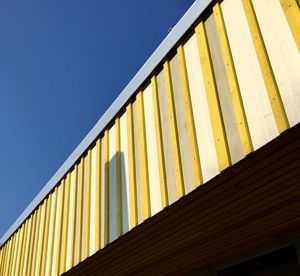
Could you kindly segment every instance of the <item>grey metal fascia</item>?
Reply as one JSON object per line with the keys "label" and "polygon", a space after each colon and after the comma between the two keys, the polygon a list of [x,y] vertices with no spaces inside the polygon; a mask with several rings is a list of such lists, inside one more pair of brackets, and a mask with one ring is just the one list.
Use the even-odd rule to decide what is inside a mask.
{"label": "grey metal fascia", "polygon": [[196,0],[174,27],[172,30],[153,53],[124,89],[121,93],[99,120],[96,124],[68,158],[29,205],[27,207],[19,217],[2,237],[0,241],[0,246],[6,242],[9,238],[47,195],[59,182],[62,178],[80,157],[101,132],[137,90],[141,84],[145,81],[157,66],[201,14],[212,1],[213,0]]}

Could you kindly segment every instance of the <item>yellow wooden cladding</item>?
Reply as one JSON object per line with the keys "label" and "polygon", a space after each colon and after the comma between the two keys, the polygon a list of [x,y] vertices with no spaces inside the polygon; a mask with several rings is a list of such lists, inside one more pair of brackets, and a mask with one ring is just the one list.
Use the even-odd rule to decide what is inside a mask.
{"label": "yellow wooden cladding", "polygon": [[140,156],[141,170],[140,174],[141,180],[140,182],[142,186],[141,188],[142,196],[142,210],[143,218],[144,220],[148,218],[151,214],[150,200],[149,181],[148,171],[146,142],[145,123],[143,101],[143,95],[141,90],[137,95],[136,97],[137,107],[137,114],[139,141],[139,145],[138,147]]}
{"label": "yellow wooden cladding", "polygon": [[178,58],[179,60],[180,76],[181,80],[184,103],[185,112],[186,114],[187,128],[189,139],[193,168],[195,176],[195,186],[198,186],[203,183],[202,175],[201,170],[199,152],[197,142],[195,127],[190,94],[188,81],[184,54],[184,50],[182,44],[180,44],[177,49]]}
{"label": "yellow wooden cladding", "polygon": [[300,53],[300,9],[297,0],[280,0],[282,7],[286,17],[292,33],[297,46]]}
{"label": "yellow wooden cladding", "polygon": [[202,68],[209,110],[213,132],[217,155],[219,167],[220,171],[221,171],[228,167],[231,163],[230,158],[222,116],[220,109],[220,106],[214,76],[211,60],[207,39],[205,30],[204,25],[202,21],[196,26],[195,31],[197,39],[200,59]]}
{"label": "yellow wooden cladding", "polygon": [[280,133],[286,130],[289,126],[281,98],[269,59],[259,27],[251,0],[242,0],[246,16],[254,45],[266,87],[273,112],[278,130]]}
{"label": "yellow wooden cladding", "polygon": [[[300,58],[294,54],[300,51],[300,10],[297,0],[279,0],[275,2],[259,2],[260,0],[224,0],[214,2],[184,35],[151,73],[98,136],[49,193],[0,248],[0,275],[60,275],[79,263],[198,186],[204,183],[235,162],[273,139],[282,132],[300,122],[298,94],[300,85]],[[277,36],[282,43],[274,46]],[[239,159],[235,158],[235,152],[239,152]],[[275,29],[270,30],[273,24],[277,24]],[[287,56],[283,51],[290,48]],[[295,56],[293,62],[288,57]],[[285,82],[286,75],[291,77]],[[275,17],[279,22],[273,22]]]}
{"label": "yellow wooden cladding", "polygon": [[116,188],[117,196],[116,194],[117,204],[117,235],[118,237],[122,235],[122,207],[122,185],[121,164],[121,152],[120,131],[120,119],[121,118],[117,117],[115,122],[116,122],[115,126],[116,128]]}
{"label": "yellow wooden cladding", "polygon": [[[100,138],[98,138],[96,144],[96,191],[95,189],[96,194],[95,211],[95,248],[97,252],[100,249],[101,245],[101,202],[100,204],[101,196],[101,165],[102,167],[101,160],[101,143]],[[74,242],[75,244],[75,240],[74,238]]]}
{"label": "yellow wooden cladding", "polygon": [[107,245],[109,241],[109,132],[110,131],[106,130],[104,136],[104,143],[105,145],[103,150],[104,150],[105,178],[105,207],[104,214],[105,212],[104,225],[105,226],[104,233],[104,245]]}
{"label": "yellow wooden cladding", "polygon": [[173,95],[171,78],[170,73],[169,61],[166,60],[163,65],[165,78],[167,95],[168,107],[168,112],[170,127],[171,136],[171,140],[170,142],[172,145],[173,152],[174,156],[175,178],[177,193],[178,198],[182,197],[185,194],[183,180],[182,166],[181,163],[179,146],[177,130],[176,119],[175,117],[176,115],[175,111]]}
{"label": "yellow wooden cladding", "polygon": [[137,203],[136,188],[135,167],[135,162],[134,145],[133,126],[132,103],[128,103],[127,108],[126,106],[127,122],[128,144],[128,156],[129,170],[130,202],[131,209],[130,220],[130,228],[136,227],[137,223]]}
{"label": "yellow wooden cladding", "polygon": [[253,147],[252,144],[249,130],[244,109],[241,96],[236,74],[234,67],[233,61],[229,44],[221,8],[219,3],[216,3],[213,8],[213,12],[215,20],[222,53],[224,63],[231,95],[232,100],[235,113],[236,120],[244,155],[246,155],[253,151]]}
{"label": "yellow wooden cladding", "polygon": [[158,94],[156,77],[155,75],[151,77],[152,92],[153,98],[153,103],[155,122],[156,137],[157,143],[158,165],[159,169],[160,185],[161,196],[162,206],[163,208],[169,205],[167,190],[166,175],[164,159],[163,151],[162,130],[161,131],[160,113],[158,99]]}

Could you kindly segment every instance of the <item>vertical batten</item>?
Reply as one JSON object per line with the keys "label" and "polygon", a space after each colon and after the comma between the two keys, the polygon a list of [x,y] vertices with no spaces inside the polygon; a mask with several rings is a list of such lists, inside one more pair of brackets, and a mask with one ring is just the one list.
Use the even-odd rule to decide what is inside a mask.
{"label": "vertical batten", "polygon": [[116,178],[117,174],[116,145],[116,125],[114,124],[109,130],[109,242],[110,242],[114,241],[117,237],[117,183],[117,179]]}
{"label": "vertical batten", "polygon": [[110,234],[109,236],[110,230],[110,223],[109,225],[110,219],[110,214],[109,210],[110,204],[110,197],[109,199],[110,192],[109,187],[110,189],[110,175],[109,154],[109,132],[107,128],[105,131],[103,141],[104,139],[104,147],[103,145],[104,153],[104,162],[103,160],[104,168],[104,193],[103,191],[104,198],[103,203],[104,201],[104,209],[103,207],[104,213],[104,224],[103,222],[104,228],[104,246],[106,246],[109,242]]}
{"label": "vertical batten", "polygon": [[152,87],[150,82],[143,92],[143,103],[144,113],[145,123],[145,134],[147,138],[146,140],[148,163],[149,186],[150,198],[151,210],[151,214],[154,215],[162,209],[162,199],[160,187],[159,166],[158,158],[157,153],[157,146],[155,124],[155,119],[153,107]]}
{"label": "vertical batten", "polygon": [[116,135],[116,155],[115,153],[116,161],[116,197],[117,223],[117,237],[121,236],[123,227],[122,226],[122,182],[121,161],[121,155],[120,134],[120,119],[118,116],[115,121]]}
{"label": "vertical batten", "polygon": [[9,241],[8,242],[9,249],[8,254],[7,262],[6,267],[6,271],[5,269],[6,274],[4,275],[10,275],[11,257],[12,258],[13,253],[14,237],[15,236],[11,236]]}
{"label": "vertical batten", "polygon": [[78,172],[77,178],[78,176],[77,186],[77,190],[76,209],[76,213],[75,232],[75,236],[74,255],[74,265],[78,264],[81,260],[82,242],[82,222],[83,202],[83,189],[84,169],[83,165],[84,161],[84,159],[82,156],[78,164]]}
{"label": "vertical batten", "polygon": [[76,218],[77,209],[76,208],[77,191],[78,171],[78,166],[76,163],[73,170],[71,173],[71,177],[70,198],[70,213],[69,218],[70,216],[69,224],[68,241],[68,248],[67,253],[68,251],[67,260],[67,267],[66,269],[70,268],[74,266],[74,260],[75,238]]}
{"label": "vertical batten", "polygon": [[135,169],[134,171],[135,165],[134,140],[133,125],[132,103],[130,101],[127,105],[126,110],[127,123],[128,145],[128,164],[129,180],[130,204],[130,224],[129,228],[131,229],[137,225],[137,203],[136,186]]}
{"label": "vertical batten", "polygon": [[235,117],[233,104],[228,79],[226,73],[225,65],[223,61],[222,55],[221,46],[219,42],[217,30],[213,14],[211,14],[205,21],[204,23],[211,60],[216,86],[222,116],[225,130],[230,157],[231,162],[235,163],[244,157],[242,146]]}
{"label": "vertical batten", "polygon": [[36,241],[35,237],[36,229],[36,221],[37,213],[35,210],[32,216],[32,227],[30,235],[31,236],[30,241],[29,251],[28,255],[28,261],[27,270],[25,274],[26,275],[31,275],[31,271],[33,254],[33,248],[34,244]]}
{"label": "vertical batten", "polygon": [[[29,251],[30,245],[31,234],[32,224],[32,214],[31,216],[27,218],[28,222],[27,226],[26,241],[24,253],[24,260],[22,270],[22,274],[26,275],[27,268],[28,264]],[[5,275],[9,274],[8,273],[6,269],[5,273],[6,271]],[[49,253],[50,255],[50,250]],[[8,267],[8,262],[7,265]],[[10,247],[9,248],[10,250]],[[8,256],[9,258],[9,255]]]}
{"label": "vertical batten", "polygon": [[2,263],[0,265],[0,269],[1,275],[4,275],[4,270],[6,258],[6,254],[7,242],[1,247],[1,249],[3,252]]}
{"label": "vertical batten", "polygon": [[[36,210],[37,215],[36,228],[35,232],[34,245],[33,252],[32,265],[30,273],[30,275],[36,275],[35,272],[36,267],[37,255],[38,246],[41,241],[40,238],[40,231],[41,218],[42,208],[42,204],[39,204],[37,211]],[[15,274],[14,272],[13,275]]]}
{"label": "vertical batten", "polygon": [[[17,260],[20,256],[19,255],[19,250],[21,243],[21,228],[19,228],[17,232],[16,241],[15,249],[14,254],[13,264],[11,272],[11,275],[16,275],[16,271],[17,265],[16,267]],[[1,266],[2,256],[0,258],[0,266]],[[2,249],[1,251],[1,256],[2,254]],[[1,272],[1,268],[0,269],[0,274]]]}
{"label": "vertical batten", "polygon": [[67,271],[73,266],[74,254],[74,238],[75,220],[76,212],[75,214],[76,206],[76,196],[77,176],[77,165],[75,165],[74,169],[71,171],[70,176],[70,183],[69,202],[69,206],[68,225],[67,238],[66,259],[66,271]]}
{"label": "vertical batten", "polygon": [[182,83],[180,66],[179,65],[179,58],[177,53],[170,59],[169,66],[170,70],[171,84],[174,107],[174,112],[177,132],[177,137],[180,161],[182,172],[184,188],[184,194],[188,193],[196,187],[196,183],[195,174],[193,170],[193,154],[189,139],[189,128],[191,127],[188,123],[187,118],[185,112],[185,103],[184,92],[182,89],[184,84]]}
{"label": "vertical batten", "polygon": [[227,141],[224,126],[223,120],[220,108],[219,97],[218,99],[217,89],[214,76],[208,43],[203,21],[198,23],[195,29],[201,65],[208,105],[212,127],[219,166],[219,170],[221,171],[228,167],[231,163]]}
{"label": "vertical batten", "polygon": [[83,195],[83,211],[82,232],[82,260],[86,259],[89,255],[89,249],[90,223],[90,190],[91,168],[91,149],[88,149],[87,154],[84,158],[84,174]]}
{"label": "vertical batten", "polygon": [[143,222],[143,218],[142,199],[142,191],[141,186],[142,188],[141,179],[141,154],[139,148],[140,140],[143,138],[139,136],[138,116],[137,103],[135,99],[132,104],[133,124],[133,134],[134,148],[135,162],[134,166],[135,172],[136,190],[137,210],[137,223],[139,224]]}
{"label": "vertical batten", "polygon": [[243,101],[254,150],[258,148],[277,136],[278,132],[275,121],[267,94],[263,78],[260,69],[253,43],[244,11],[242,1],[226,0],[221,3],[222,12],[234,63],[237,76]]}
{"label": "vertical batten", "polygon": [[174,160],[175,179],[177,195],[178,198],[182,197],[185,193],[184,188],[182,168],[178,138],[178,133],[176,121],[176,114],[173,95],[173,90],[171,77],[169,61],[167,59],[163,65],[164,76],[165,78],[166,92],[168,111],[168,116],[170,129],[171,141],[173,153]]}
{"label": "vertical batten", "polygon": [[46,217],[47,203],[47,199],[44,199],[43,203],[41,205],[41,215],[39,228],[39,232],[38,239],[39,237],[38,244],[36,260],[35,271],[34,275],[41,275],[41,268],[42,264],[41,264],[43,253],[43,248],[45,236],[45,230],[46,232],[45,225]]}
{"label": "vertical batten", "polygon": [[46,200],[47,200],[46,211],[45,229],[44,240],[43,249],[43,253],[41,261],[41,276],[45,276],[47,257],[47,252],[49,245],[49,235],[50,217],[52,201],[52,197],[51,194],[49,194]]}
{"label": "vertical batten", "polygon": [[95,219],[95,229],[94,227],[95,235],[95,251],[97,251],[100,249],[101,245],[100,246],[101,240],[101,167],[102,163],[101,160],[101,145],[100,138],[98,138],[96,142],[95,167]]}
{"label": "vertical batten", "polygon": [[100,152],[101,158],[101,166],[100,171],[101,169],[100,177],[101,175],[100,196],[100,227],[101,227],[100,246],[102,249],[105,245],[105,238],[106,224],[105,226],[106,218],[106,205],[105,198],[106,196],[105,191],[106,185],[105,187],[106,179],[106,151],[106,144],[105,139],[103,136],[100,140],[101,150],[101,154]]}
{"label": "vertical batten", "polygon": [[17,233],[14,233],[11,239],[11,251],[9,261],[8,271],[8,275],[13,275],[12,272],[13,262],[15,254],[15,250],[16,242]]}
{"label": "vertical batten", "polygon": [[187,75],[189,83],[191,99],[195,123],[195,128],[200,155],[200,160],[203,177],[203,182],[207,181],[219,173],[218,163],[211,122],[208,108],[204,82],[201,67],[196,37],[196,35],[192,34],[189,39],[185,42],[184,47],[185,60],[186,60]]}
{"label": "vertical batten", "polygon": [[161,193],[161,204],[162,208],[163,208],[169,205],[167,189],[166,172],[164,160],[163,148],[162,129],[161,125],[160,116],[159,102],[158,95],[157,80],[155,75],[154,74],[151,78],[151,83],[153,102],[153,108],[155,124],[156,143],[157,147],[157,159],[159,171],[160,195]]}
{"label": "vertical batten", "polygon": [[135,166],[135,161],[134,142],[133,123],[133,119],[132,104],[133,103],[129,102],[126,108],[127,125],[128,141],[128,165],[129,177],[129,181],[128,186],[129,184],[130,202],[130,229],[131,229],[137,225],[137,202],[136,187]]}
{"label": "vertical batten", "polygon": [[57,192],[57,200],[55,230],[54,240],[53,247],[53,260],[52,275],[59,275],[59,271],[61,255],[61,239],[63,212],[64,187],[63,182],[61,182],[58,187]]}
{"label": "vertical batten", "polygon": [[[25,223],[23,223],[20,227],[19,240],[19,244],[17,253],[16,262],[15,266],[14,275],[19,275],[19,268],[22,256],[22,247],[24,239],[24,227]],[[1,264],[0,266],[0,273],[1,271]],[[35,275],[37,275],[36,273]]]}
{"label": "vertical batten", "polygon": [[148,163],[146,138],[144,110],[143,96],[143,92],[139,91],[136,97],[137,114],[138,137],[139,135],[138,146],[139,153],[140,159],[140,173],[141,181],[140,179],[141,189],[142,211],[143,219],[145,220],[151,216],[150,195],[149,186]]}
{"label": "vertical batten", "polygon": [[70,172],[64,177],[66,178],[62,181],[62,185],[64,185],[64,189],[63,208],[63,214],[62,225],[61,242],[60,255],[61,253],[60,259],[61,257],[60,262],[59,273],[61,274],[66,271],[66,267],[67,239],[68,227],[69,207],[69,203],[70,183]]}
{"label": "vertical batten", "polygon": [[162,138],[162,146],[166,177],[167,194],[168,202],[171,204],[177,200],[177,193],[175,177],[174,154],[172,150],[172,144],[170,143],[171,139],[171,130],[168,111],[168,104],[166,88],[166,82],[164,74],[164,70],[161,70],[157,75],[157,86],[158,102],[160,114],[160,118]]}
{"label": "vertical batten", "polygon": [[84,254],[85,254],[85,258],[89,256],[90,256],[90,235],[91,211],[91,165],[91,149],[89,149],[87,153],[86,174],[85,184],[86,190],[86,221],[83,223],[86,223],[86,237],[85,244],[86,246]]}
{"label": "vertical batten", "polygon": [[90,232],[89,237],[90,235],[89,246],[89,256],[95,253],[96,250],[95,245],[95,231],[96,211],[95,205],[96,203],[96,153],[96,145],[94,145],[91,150],[91,170],[90,191]]}
{"label": "vertical batten", "polygon": [[242,100],[235,70],[232,57],[227,35],[220,4],[217,2],[213,8],[213,13],[215,21],[215,24],[221,51],[229,87],[233,107],[235,116],[240,139],[244,155],[246,155],[253,151],[253,148],[251,140],[248,126]]}
{"label": "vertical batten", "polygon": [[260,30],[253,7],[251,0],[242,0],[246,17],[247,19],[250,31],[258,60],[263,77],[265,85],[275,120],[279,133],[285,131],[289,126],[281,98],[278,89],[277,85],[269,59]]}
{"label": "vertical batten", "polygon": [[298,1],[298,5],[296,1],[297,0],[280,0],[281,5],[284,12],[291,31],[293,36],[299,52],[300,52],[300,17],[299,0]]}
{"label": "vertical batten", "polygon": [[[274,74],[290,125],[293,126],[297,124],[300,120],[300,80],[299,76],[300,68],[300,56],[287,22],[279,1],[260,1],[254,0],[253,4],[262,35],[270,60]],[[300,28],[297,36],[300,38]],[[291,1],[280,1],[283,2],[293,2]],[[300,14],[298,16],[298,20],[300,20]],[[299,28],[300,26],[300,21],[299,22]]]}
{"label": "vertical batten", "polygon": [[177,51],[179,66],[181,85],[182,94],[184,106],[184,111],[185,115],[187,132],[188,136],[188,146],[190,149],[192,166],[194,174],[194,180],[195,182],[191,184],[196,187],[203,183],[199,154],[199,149],[196,136],[194,120],[193,112],[191,103],[191,99],[189,86],[187,74],[186,64],[183,45],[182,43],[178,46]]}
{"label": "vertical batten", "polygon": [[121,115],[120,120],[120,156],[121,174],[121,178],[122,200],[122,222],[123,230],[122,228],[123,233],[125,233],[130,230],[130,215],[131,211],[130,200],[130,192],[129,175],[129,171],[128,148],[128,140],[127,117],[127,113],[125,112]]}
{"label": "vertical batten", "polygon": [[57,197],[57,186],[52,193],[51,195],[52,199],[51,205],[50,218],[49,227],[48,242],[47,253],[45,261],[46,263],[46,269],[45,273],[47,276],[52,274],[51,273],[52,266],[53,260],[53,249],[54,239],[55,221],[56,215]]}

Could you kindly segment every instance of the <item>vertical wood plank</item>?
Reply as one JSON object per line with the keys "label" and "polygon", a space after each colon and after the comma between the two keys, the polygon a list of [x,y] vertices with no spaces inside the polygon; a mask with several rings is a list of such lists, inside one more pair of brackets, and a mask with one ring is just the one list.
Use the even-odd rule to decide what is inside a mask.
{"label": "vertical wood plank", "polygon": [[130,228],[136,227],[137,223],[137,201],[136,188],[135,167],[135,160],[134,145],[133,124],[132,103],[128,103],[128,104],[126,108],[127,124],[128,142],[128,156],[129,176],[130,198],[131,213],[130,216]]}
{"label": "vertical wood plank", "polygon": [[168,111],[170,127],[171,137],[171,142],[174,155],[175,181],[176,182],[177,194],[178,198],[182,197],[185,193],[184,188],[182,168],[178,138],[178,132],[177,130],[176,119],[174,102],[171,79],[169,63],[166,59],[163,66],[165,79],[168,107]]}
{"label": "vertical wood plank", "polygon": [[247,20],[252,38],[255,49],[262,73],[271,106],[275,119],[278,130],[280,133],[286,130],[289,126],[285,111],[283,107],[283,104],[273,72],[269,59],[265,46],[256,17],[251,0],[242,0]]}
{"label": "vertical wood plank", "polygon": [[300,52],[300,13],[299,4],[297,4],[296,0],[280,0],[281,5],[284,12],[289,25],[299,52]]}
{"label": "vertical wood plank", "polygon": [[101,202],[100,204],[101,198],[101,165],[102,167],[101,158],[101,142],[99,137],[96,142],[96,181],[95,186],[96,184],[95,191],[96,195],[95,200],[95,250],[97,251],[100,249],[101,245]]}
{"label": "vertical wood plank", "polygon": [[167,189],[166,172],[164,160],[163,148],[162,131],[160,115],[159,103],[158,94],[157,84],[157,80],[155,75],[154,74],[151,78],[151,83],[153,99],[153,107],[155,123],[155,131],[156,135],[157,151],[158,161],[160,186],[161,196],[162,208],[164,208],[169,205],[169,203]]}
{"label": "vertical wood plank", "polygon": [[251,139],[248,125],[240,92],[240,90],[235,70],[228,39],[220,4],[217,2],[213,8],[213,12],[220,45],[223,60],[225,67],[227,77],[232,101],[239,133],[240,139],[242,146],[244,155],[246,155],[253,151],[253,147]]}
{"label": "vertical wood plank", "polygon": [[137,112],[138,131],[139,135],[139,141],[138,149],[139,147],[140,165],[141,170],[140,175],[141,179],[140,181],[141,185],[142,201],[142,212],[144,221],[151,216],[150,196],[149,187],[148,163],[146,143],[145,120],[144,116],[143,95],[141,90],[136,96]]}
{"label": "vertical wood plank", "polygon": [[222,117],[220,109],[220,105],[217,93],[216,83],[215,82],[209,49],[205,29],[202,21],[196,26],[195,30],[197,41],[203,76],[209,109],[212,127],[216,149],[220,172],[226,168],[231,165],[231,163],[227,141]]}

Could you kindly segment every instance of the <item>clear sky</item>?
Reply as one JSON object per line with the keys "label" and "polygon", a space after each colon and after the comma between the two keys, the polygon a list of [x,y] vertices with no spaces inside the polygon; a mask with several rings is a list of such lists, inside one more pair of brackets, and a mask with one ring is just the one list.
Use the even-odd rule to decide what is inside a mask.
{"label": "clear sky", "polygon": [[118,1],[98,0],[0,0],[0,170],[0,238],[4,234],[86,135],[167,34],[168,27],[173,27],[195,0],[154,0],[150,1],[142,0]]}

